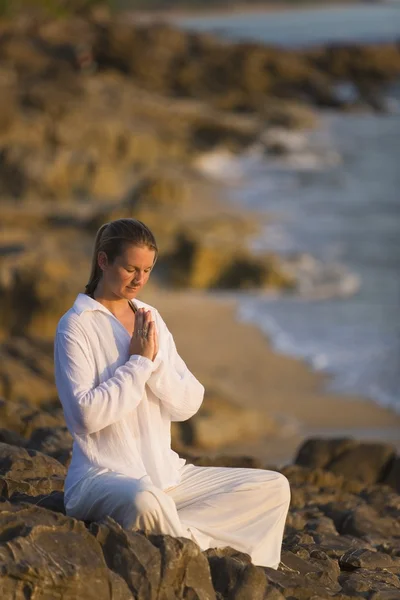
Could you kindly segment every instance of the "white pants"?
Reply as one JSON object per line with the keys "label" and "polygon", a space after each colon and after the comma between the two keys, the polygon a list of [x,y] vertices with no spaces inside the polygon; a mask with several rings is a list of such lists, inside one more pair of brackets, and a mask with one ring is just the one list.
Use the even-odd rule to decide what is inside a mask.
{"label": "white pants", "polygon": [[181,470],[181,480],[179,484],[163,491],[152,484],[149,478],[133,479],[107,469],[92,467],[87,476],[71,489],[65,506],[67,515],[84,520],[100,520],[108,515],[126,529],[140,529],[147,532],[168,534],[177,537],[186,537],[193,540],[204,550],[213,547],[230,546],[250,555],[255,565],[278,568],[285,522],[290,500],[290,490],[288,481],[281,473],[260,469],[215,467],[201,467],[186,463]]}

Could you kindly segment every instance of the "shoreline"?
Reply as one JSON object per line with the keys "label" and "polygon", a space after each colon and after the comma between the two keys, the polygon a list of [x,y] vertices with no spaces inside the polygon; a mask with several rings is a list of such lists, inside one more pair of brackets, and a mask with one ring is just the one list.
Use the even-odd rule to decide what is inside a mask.
{"label": "shoreline", "polygon": [[328,10],[336,7],[340,8],[347,7],[361,6],[365,3],[355,0],[339,0],[330,2],[322,5],[317,1],[307,0],[304,4],[299,5],[288,3],[281,4],[273,3],[262,4],[258,3],[243,4],[239,2],[235,5],[231,6],[209,7],[205,8],[195,7],[191,8],[178,7],[151,11],[147,10],[133,10],[121,11],[122,15],[135,17],[146,23],[153,20],[159,20],[174,21],[178,19],[191,17],[195,18],[231,15],[258,14],[286,12],[301,12],[312,9]]}
{"label": "shoreline", "polygon": [[400,451],[400,415],[369,400],[360,397],[329,393],[323,389],[327,376],[313,371],[305,362],[274,352],[267,337],[256,325],[242,322],[237,319],[238,300],[222,298],[213,293],[189,290],[181,291],[158,289],[154,287],[144,294],[143,300],[157,307],[173,335],[180,355],[207,390],[216,390],[234,403],[256,409],[265,415],[266,423],[275,422],[275,433],[269,433],[254,442],[246,441],[224,447],[212,452],[207,452],[208,456],[246,454],[261,459],[265,464],[280,465],[292,462],[302,441],[312,436],[333,437],[352,437],[366,441],[390,442]]}

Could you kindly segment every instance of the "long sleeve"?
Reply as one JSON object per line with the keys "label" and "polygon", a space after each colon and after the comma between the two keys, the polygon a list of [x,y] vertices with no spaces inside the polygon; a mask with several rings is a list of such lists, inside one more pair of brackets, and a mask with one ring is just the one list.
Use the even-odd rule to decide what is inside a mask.
{"label": "long sleeve", "polygon": [[195,414],[201,406],[205,391],[203,386],[190,371],[183,360],[179,355],[173,338],[165,323],[157,311],[159,328],[160,346],[162,337],[165,336],[166,340],[162,345],[164,348],[159,351],[154,363],[155,367],[147,383],[151,390],[159,399],[170,414],[172,421],[185,421]]}
{"label": "long sleeve", "polygon": [[146,383],[154,367],[154,363],[145,357],[134,355],[123,365],[117,368],[113,376],[99,385],[95,388],[95,366],[91,364],[90,353],[83,339],[74,333],[58,332],[55,341],[55,379],[60,400],[62,404],[67,424],[70,430],[76,434],[89,434],[94,433],[121,419],[129,412],[135,409],[139,404],[143,396]]}

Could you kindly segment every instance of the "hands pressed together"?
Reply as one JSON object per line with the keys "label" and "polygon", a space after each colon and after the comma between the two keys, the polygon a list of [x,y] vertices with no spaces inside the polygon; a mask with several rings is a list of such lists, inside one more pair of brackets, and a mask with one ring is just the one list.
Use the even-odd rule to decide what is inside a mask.
{"label": "hands pressed together", "polygon": [[135,322],[134,329],[129,348],[130,355],[141,355],[153,361],[158,353],[158,337],[154,320],[153,321],[151,311],[140,307],[135,314]]}

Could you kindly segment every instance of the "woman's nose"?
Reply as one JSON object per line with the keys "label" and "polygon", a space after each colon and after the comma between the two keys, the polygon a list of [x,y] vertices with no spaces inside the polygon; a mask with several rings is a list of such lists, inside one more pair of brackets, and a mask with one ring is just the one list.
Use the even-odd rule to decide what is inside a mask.
{"label": "woman's nose", "polygon": [[136,273],[133,280],[136,284],[142,283],[141,282],[143,278],[143,274],[141,273]]}

